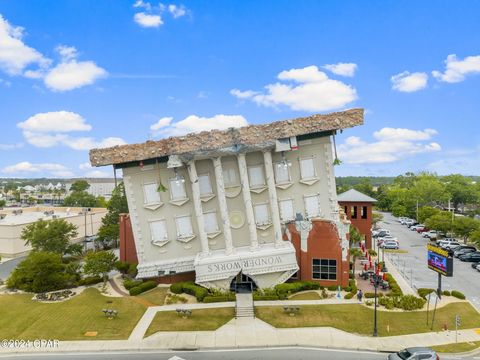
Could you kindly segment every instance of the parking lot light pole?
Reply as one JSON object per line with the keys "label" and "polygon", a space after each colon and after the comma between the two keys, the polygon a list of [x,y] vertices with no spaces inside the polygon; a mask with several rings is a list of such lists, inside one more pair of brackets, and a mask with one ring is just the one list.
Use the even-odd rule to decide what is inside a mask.
{"label": "parking lot light pole", "polygon": [[374,322],[373,337],[377,337],[378,336],[377,321],[377,295],[378,281],[378,277],[376,273],[377,272],[376,270],[378,266],[377,262],[375,262],[375,271],[373,275],[374,277],[374,288],[375,292],[374,303]]}

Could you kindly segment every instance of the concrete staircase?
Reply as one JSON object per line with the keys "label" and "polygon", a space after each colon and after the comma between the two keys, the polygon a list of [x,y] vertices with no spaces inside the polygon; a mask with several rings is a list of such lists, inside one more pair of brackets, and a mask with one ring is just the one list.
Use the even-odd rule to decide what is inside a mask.
{"label": "concrete staircase", "polygon": [[254,318],[254,311],[253,298],[252,293],[237,293],[236,296],[236,318]]}

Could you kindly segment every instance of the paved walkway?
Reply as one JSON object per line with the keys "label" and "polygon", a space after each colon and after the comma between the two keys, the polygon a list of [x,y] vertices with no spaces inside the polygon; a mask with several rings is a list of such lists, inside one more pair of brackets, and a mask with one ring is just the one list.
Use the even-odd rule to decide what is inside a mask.
{"label": "paved walkway", "polygon": [[[12,349],[0,348],[0,353],[26,352],[91,351],[136,350],[160,349],[166,350],[227,348],[258,347],[277,347],[298,346],[380,351],[397,351],[402,348],[421,345],[426,345],[430,346],[446,344],[455,342],[455,332],[451,331],[376,338],[352,334],[330,327],[290,328],[284,329],[276,328],[258,319],[241,318],[232,320],[215,331],[159,332],[143,340],[143,335],[151,320],[156,312],[149,309],[147,318],[145,315],[128,340],[102,341],[62,341],[58,348],[50,348]],[[460,330],[458,337],[459,342],[480,341],[480,329]],[[224,304],[208,304],[212,307],[222,307]]]}

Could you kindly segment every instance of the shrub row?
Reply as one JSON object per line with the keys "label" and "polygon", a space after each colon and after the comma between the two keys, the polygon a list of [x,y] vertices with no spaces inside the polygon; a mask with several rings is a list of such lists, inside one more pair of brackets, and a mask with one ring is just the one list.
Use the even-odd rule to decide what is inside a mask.
{"label": "shrub row", "polygon": [[417,310],[422,308],[425,304],[426,300],[422,298],[419,298],[413,295],[403,295],[401,296],[387,297],[383,297],[379,299],[379,304],[385,306],[385,308],[390,309],[397,308],[405,310]]}
{"label": "shrub row", "polygon": [[435,289],[427,288],[418,288],[417,291],[418,294],[421,298],[426,299],[430,293],[435,292]]}
{"label": "shrub row", "polygon": [[220,295],[208,295],[203,298],[203,302],[206,303],[225,302],[231,301],[235,301],[235,295],[232,293],[228,293],[230,294]]}
{"label": "shrub row", "polygon": [[141,280],[135,280],[127,278],[125,278],[123,283],[124,287],[128,290],[129,290],[134,287],[136,287],[143,283],[143,281]]}
{"label": "shrub row", "polygon": [[263,301],[274,300],[279,300],[279,296],[277,295],[253,295],[253,300],[256,301],[260,301],[265,300]]}
{"label": "shrub row", "polygon": [[451,296],[451,292],[447,290],[443,290],[445,291],[442,291],[442,295],[449,296]]}
{"label": "shrub row", "polygon": [[279,284],[274,287],[276,288],[274,288],[279,296],[284,295],[289,295],[298,292],[308,290],[316,290],[320,289],[320,285],[318,283],[311,281],[296,281],[298,282],[285,283]]}
{"label": "shrub row", "polygon": [[[375,293],[371,292],[366,292],[368,293],[364,293],[364,297],[369,299],[371,298],[375,298]],[[384,296],[384,294],[382,293],[377,293],[377,297],[379,298]]]}
{"label": "shrub row", "polygon": [[129,289],[129,292],[131,296],[134,296],[140,294],[156,287],[157,285],[158,284],[154,281],[147,281],[140,284]]}
{"label": "shrub row", "polygon": [[464,294],[458,291],[454,290],[452,291],[451,292],[451,296],[453,296],[459,299],[465,300],[464,299],[466,298]]}
{"label": "shrub row", "polygon": [[91,277],[86,277],[79,280],[78,283],[79,286],[87,285],[91,285],[99,283],[103,281],[102,277],[100,276],[93,276]]}
{"label": "shrub row", "polygon": [[196,297],[197,301],[202,302],[203,302],[204,298],[209,295],[208,291],[207,289],[197,285],[195,283],[191,282],[178,282],[180,283],[175,283],[170,286],[170,290],[172,293],[179,294],[184,293],[192,295]]}
{"label": "shrub row", "polygon": [[402,290],[401,289],[396,281],[391,274],[387,273],[386,276],[386,281],[388,282],[391,292],[391,296],[402,296],[403,294]]}

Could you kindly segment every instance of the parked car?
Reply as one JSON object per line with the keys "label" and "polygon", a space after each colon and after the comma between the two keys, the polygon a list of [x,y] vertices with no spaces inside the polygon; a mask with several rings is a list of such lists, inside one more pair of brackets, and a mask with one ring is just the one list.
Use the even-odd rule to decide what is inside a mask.
{"label": "parked car", "polygon": [[386,236],[391,234],[389,230],[384,229],[380,229],[376,234],[375,238],[376,237],[381,237]]}
{"label": "parked car", "polygon": [[419,223],[415,220],[408,220],[410,221],[406,221],[405,224],[406,225],[410,228],[410,227],[415,225]]}
{"label": "parked car", "polygon": [[442,249],[447,250],[453,247],[459,246],[461,244],[454,239],[443,239],[438,241],[437,240],[437,245],[439,245]]}
{"label": "parked car", "polygon": [[436,230],[431,230],[427,232],[423,232],[422,237],[432,239],[436,239],[438,234]]}
{"label": "parked car", "polygon": [[388,355],[388,360],[415,360],[419,359],[432,360],[438,360],[440,359],[436,352],[429,348],[423,347],[410,347],[412,348],[407,348],[396,353]]}
{"label": "parked car", "polygon": [[480,272],[480,264],[478,265],[477,265],[476,269],[478,269],[476,270]]}
{"label": "parked car", "polygon": [[403,222],[407,220],[409,218],[404,217],[400,217],[396,220],[401,223],[402,223],[402,220]]}
{"label": "parked car", "polygon": [[480,262],[473,262],[471,265],[471,266],[473,269],[477,269],[477,268],[480,264]]}
{"label": "parked car", "polygon": [[476,251],[472,251],[474,252],[469,252],[465,254],[459,256],[459,259],[464,262],[480,262],[480,252]]}
{"label": "parked car", "polygon": [[422,233],[430,231],[430,229],[426,227],[422,227],[424,228],[419,228],[417,229],[417,233]]}
{"label": "parked car", "polygon": [[418,224],[416,225],[412,225],[410,228],[411,231],[418,231],[418,229],[421,229],[425,227],[426,226],[422,224]]}
{"label": "parked car", "polygon": [[397,241],[391,240],[387,240],[389,241],[385,241],[378,247],[385,249],[395,249],[395,250],[399,249],[399,243]]}
{"label": "parked car", "polygon": [[476,248],[472,246],[463,246],[458,249],[455,250],[453,254],[454,257],[458,258],[461,256],[470,252],[476,252]]}
{"label": "parked car", "polygon": [[467,247],[473,248],[473,246],[470,246],[462,244],[457,246],[452,246],[448,249],[445,249],[448,251],[449,255],[449,256],[453,256],[455,251]]}

